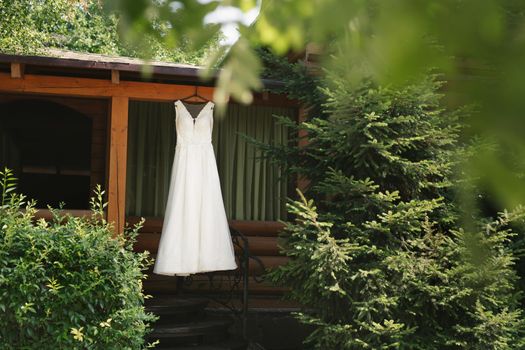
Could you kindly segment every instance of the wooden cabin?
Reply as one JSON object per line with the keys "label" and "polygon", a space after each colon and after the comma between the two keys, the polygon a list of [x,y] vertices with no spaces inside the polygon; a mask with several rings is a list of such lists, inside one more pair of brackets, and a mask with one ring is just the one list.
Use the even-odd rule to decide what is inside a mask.
{"label": "wooden cabin", "polygon": [[[146,219],[136,246],[137,251],[149,250],[154,256],[158,245],[167,196],[176,138],[173,101],[197,93],[212,100],[214,80],[204,84],[199,78],[199,66],[158,62],[145,63],[137,59],[51,50],[49,56],[0,55],[0,165],[14,169],[19,181],[19,190],[37,201],[40,216],[48,217],[47,205],[57,207],[62,201],[71,215],[89,215],[89,199],[95,186],[100,183],[107,193],[107,219],[114,223],[116,232],[121,233],[126,225],[138,222],[142,216]],[[300,110],[295,102],[279,95],[259,93],[249,107],[231,102],[225,117],[215,117],[213,139],[225,205],[231,226],[247,237],[250,250],[256,260],[249,269],[252,276],[260,275],[264,270],[284,263],[287,259],[279,254],[276,235],[282,226],[278,221],[286,218],[285,199],[297,184],[293,181],[282,180],[280,169],[259,158],[261,152],[241,135],[247,135],[260,141],[278,144],[289,142],[287,129],[275,122],[273,115],[280,115],[295,119],[299,117]],[[250,278],[249,289],[253,299],[260,307],[279,307],[279,289],[257,279]],[[149,294],[170,293],[175,286],[172,278],[151,275],[144,284]],[[209,283],[199,283],[198,275],[187,288],[196,293],[211,293]],[[230,290],[227,282],[215,291]],[[280,82],[263,81],[267,87]]]}

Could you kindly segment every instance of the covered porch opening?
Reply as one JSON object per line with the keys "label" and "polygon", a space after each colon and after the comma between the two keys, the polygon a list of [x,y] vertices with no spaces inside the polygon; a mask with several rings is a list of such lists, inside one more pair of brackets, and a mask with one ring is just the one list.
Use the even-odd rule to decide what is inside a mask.
{"label": "covered porch opening", "polygon": [[56,208],[62,205],[65,209],[78,210],[89,210],[89,200],[96,184],[104,185],[105,151],[107,100],[87,100],[64,97],[56,97],[52,98],[35,95],[1,95],[0,100],[0,166],[12,169],[17,177],[17,189],[29,198],[36,200],[36,208],[45,209],[49,206]]}
{"label": "covered porch opening", "polygon": [[[136,251],[149,251],[154,255],[158,246],[167,193],[175,143],[174,111],[173,102],[191,95],[198,89],[200,95],[209,100],[213,99],[214,87],[202,85],[198,78],[198,68],[160,63],[151,67],[152,75],[147,79],[141,75],[142,63],[127,59],[77,54],[65,58],[12,56],[0,54],[0,104],[17,100],[37,99],[63,109],[75,120],[91,120],[91,137],[88,132],[89,126],[83,122],[82,135],[71,148],[72,155],[81,154],[75,176],[89,172],[89,195],[96,184],[101,184],[106,191],[107,201],[106,217],[114,226],[115,235],[123,233],[125,225],[136,223],[139,217],[144,216],[146,221],[137,238]],[[284,198],[294,193],[290,190],[300,185],[296,178],[282,181],[281,171],[258,159],[258,150],[243,138],[242,133],[263,142],[292,142],[287,133],[274,124],[273,115],[283,115],[299,121],[303,113],[296,101],[290,101],[284,96],[264,92],[256,94],[251,106],[230,103],[228,115],[222,120],[218,116],[215,123],[214,147],[219,168],[223,195],[232,228],[243,233],[252,256],[248,270],[249,278],[243,279],[242,291],[250,291],[248,306],[257,313],[278,310],[284,313],[297,307],[279,299],[284,288],[276,287],[260,278],[265,269],[281,265],[288,260],[279,251],[277,236],[283,225],[276,220],[285,219]],[[232,295],[232,280],[227,276],[218,274],[211,284],[208,275],[195,275],[187,289],[188,295],[207,296],[215,300],[231,296],[236,309],[240,308],[239,288]],[[176,286],[173,278],[149,274],[143,285],[144,292],[158,297],[164,294],[172,294]],[[65,207],[71,215],[90,215],[83,201]],[[50,218],[49,213],[42,209],[38,216]],[[211,309],[221,312],[220,304],[212,304]],[[85,185],[82,189],[80,197],[85,198]],[[86,161],[86,152],[90,154],[90,165]],[[266,325],[275,323],[273,317]],[[66,167],[61,165],[58,175]],[[254,324],[260,325],[258,317]],[[165,112],[151,112],[160,109]],[[87,147],[87,139],[92,139]]]}
{"label": "covered porch opening", "polygon": [[[90,181],[90,190],[98,183],[106,190],[107,220],[113,223],[116,235],[122,233],[126,225],[135,223],[143,215],[146,219],[135,246],[136,251],[147,250],[155,254],[160,236],[165,200],[167,194],[175,141],[174,114],[173,101],[192,95],[197,88],[199,94],[209,100],[213,99],[214,90],[213,86],[204,86],[198,79],[198,68],[174,65],[160,64],[152,66],[152,75],[148,78],[141,77],[142,63],[126,59],[75,54],[75,57],[61,58],[0,55],[0,97],[7,100],[11,95],[26,98],[37,98],[65,105],[82,114],[92,117]],[[272,115],[283,115],[298,121],[303,113],[296,101],[289,100],[284,96],[263,92],[255,94],[254,102],[248,107],[231,102],[226,117],[222,119],[217,115],[215,126],[214,146],[219,167],[223,195],[231,227],[247,236],[250,251],[262,264],[250,264],[250,276],[259,276],[268,268],[281,265],[288,259],[280,254],[277,242],[277,233],[283,226],[277,221],[285,218],[284,201],[298,184],[296,179],[282,180],[280,171],[259,158],[258,150],[242,137],[243,133],[262,142],[294,142],[275,123]],[[147,293],[170,293],[175,286],[171,281],[152,275],[144,285]],[[280,293],[280,289],[250,278],[249,285],[250,293],[272,296]],[[196,277],[193,290],[198,293],[208,293],[210,289],[208,283],[199,283]],[[68,207],[72,215],[90,215],[89,211]],[[218,292],[229,290],[229,284],[224,282]],[[172,135],[152,136],[168,130]],[[50,217],[43,209],[40,215]],[[277,301],[273,297],[269,308]],[[166,112],[147,112],[160,109]]]}

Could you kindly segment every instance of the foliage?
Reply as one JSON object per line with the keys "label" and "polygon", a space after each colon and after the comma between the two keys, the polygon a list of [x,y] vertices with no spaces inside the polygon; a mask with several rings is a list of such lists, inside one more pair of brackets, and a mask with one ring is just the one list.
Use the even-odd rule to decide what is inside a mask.
{"label": "foliage", "polygon": [[[204,18],[220,6],[231,6],[241,12],[248,12],[259,6],[260,12],[257,21],[249,27],[238,21],[241,37],[223,63],[223,69],[218,72],[216,99],[219,108],[225,106],[228,96],[247,104],[251,102],[250,89],[261,88],[258,75],[261,70],[261,61],[251,53],[255,47],[266,47],[278,55],[285,55],[291,51],[300,52],[305,49],[307,43],[316,43],[323,51],[322,66],[343,76],[357,87],[363,78],[371,77],[378,83],[403,85],[417,80],[431,68],[437,68],[448,76],[447,97],[450,104],[461,105],[478,104],[479,108],[469,121],[475,134],[484,136],[493,136],[521,159],[525,158],[524,126],[522,116],[525,106],[522,62],[525,55],[525,2],[517,0],[436,0],[419,1],[409,0],[386,1],[326,0],[215,0],[203,2],[199,0],[178,1],[179,6],[174,7],[168,2],[124,0],[111,1],[127,20],[124,33],[133,38],[140,38],[142,34],[157,31],[152,24],[159,19],[172,27],[165,39],[174,43],[185,35],[202,38],[213,34],[213,28],[203,27]],[[512,206],[514,197],[525,198],[524,178],[513,181],[506,181],[514,170],[513,165],[489,153],[478,157],[466,171],[470,171],[507,206]],[[223,57],[219,55],[208,62],[214,68]]]}
{"label": "foliage", "polygon": [[[212,37],[197,49],[191,50],[187,40],[182,40],[177,47],[168,47],[160,38],[149,35],[142,36],[140,42],[122,41],[118,32],[119,15],[112,13],[108,13],[103,10],[102,0],[0,0],[0,52],[7,53],[30,54],[47,54],[45,48],[58,48],[84,52],[135,57],[142,57],[146,54],[151,59],[170,62],[202,64],[211,51],[217,49],[219,36]],[[161,35],[166,29],[159,26],[159,31]]]}
{"label": "foliage", "polygon": [[525,211],[521,208],[500,214],[496,219],[486,220],[474,215],[472,226],[461,228],[461,208],[456,204],[460,186],[454,179],[454,171],[466,151],[458,140],[461,129],[457,113],[442,109],[439,91],[442,84],[433,77],[403,88],[381,87],[367,80],[357,88],[344,77],[331,75],[323,90],[327,100],[324,118],[314,118],[295,126],[297,135],[301,131],[308,134],[308,143],[302,147],[266,148],[266,155],[287,168],[289,174],[304,176],[310,183],[305,193],[314,200],[308,200],[300,193],[299,200],[291,202],[288,207],[296,220],[287,224],[281,244],[290,262],[269,274],[272,282],[291,287],[288,297],[305,305],[305,311],[296,315],[303,322],[317,327],[306,341],[315,349],[517,349],[524,347],[522,311],[519,307],[520,294],[516,289],[515,257],[509,246],[515,234],[510,227],[512,222],[523,222]]}
{"label": "foliage", "polygon": [[263,63],[263,68],[262,77],[266,79],[270,79],[282,84],[265,88],[272,93],[286,95],[288,99],[298,101],[303,108],[308,111],[308,115],[315,115],[319,116],[323,114],[323,109],[319,107],[325,102],[325,96],[319,87],[323,85],[323,80],[319,77],[309,74],[306,68],[303,64],[290,63],[287,59],[277,56],[267,49],[259,48],[257,52]]}
{"label": "foliage", "polygon": [[[49,222],[43,219],[35,220],[35,210],[32,203],[26,203],[24,196],[15,194],[11,191],[0,212],[0,308],[2,315],[0,319],[0,341],[3,349],[142,349],[148,324],[155,318],[144,311],[142,288],[143,270],[151,263],[146,253],[136,254],[131,250],[138,227],[127,233],[127,237],[113,237],[111,226],[104,219],[102,193],[99,187],[92,202],[93,218],[79,218],[61,214],[61,210],[53,210],[53,219]],[[13,175],[7,170],[0,175],[4,179],[3,188],[12,189]]]}

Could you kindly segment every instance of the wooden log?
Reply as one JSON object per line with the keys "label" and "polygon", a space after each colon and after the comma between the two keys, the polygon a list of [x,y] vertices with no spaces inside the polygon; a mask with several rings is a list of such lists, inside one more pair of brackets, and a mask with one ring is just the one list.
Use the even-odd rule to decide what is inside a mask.
{"label": "wooden log", "polygon": [[[250,254],[258,256],[277,256],[281,255],[279,250],[278,245],[277,237],[267,237],[251,236],[247,237],[248,242],[248,246]],[[237,251],[240,251],[240,248],[236,248]]]}
{"label": "wooden log", "polygon": [[[188,294],[218,294],[225,293],[229,294],[233,285],[233,279],[229,276],[214,276],[213,283],[214,284],[210,285],[208,277],[204,275],[193,275],[191,285],[184,287]],[[143,283],[143,287],[146,294],[174,294],[176,287],[176,277],[151,274],[147,278]],[[249,278],[248,283],[248,289],[251,295],[279,295],[290,289],[288,288],[278,287],[266,281],[257,282],[253,278]],[[242,293],[240,288],[235,292]]]}
{"label": "wooden log", "polygon": [[230,224],[232,227],[245,235],[252,236],[277,236],[284,226],[282,223],[275,221],[259,221],[237,220],[230,220]]}
{"label": "wooden log", "polygon": [[[282,223],[275,221],[263,221],[241,220],[230,220],[229,222],[230,226],[246,236],[254,236],[273,237],[277,236],[284,226]],[[147,217],[143,226],[140,231],[144,233],[159,233],[162,231],[163,219],[159,218]],[[140,217],[131,216],[127,216],[126,221],[129,225],[133,225],[140,221]]]}
{"label": "wooden log", "polygon": [[[268,271],[276,268],[285,264],[289,261],[289,258],[284,256],[259,256],[257,257],[262,263],[262,265],[258,263],[253,259],[250,260],[249,269],[249,276],[257,275],[261,275]],[[219,275],[225,274],[226,275],[231,274],[231,271],[217,271],[216,274]],[[150,267],[149,273],[155,276],[159,276],[153,273],[153,267]],[[151,258],[155,259],[156,255],[152,253]]]}
{"label": "wooden log", "polygon": [[128,109],[129,101],[127,97],[113,97],[111,101],[110,128],[110,142],[108,172],[108,195],[107,218],[108,222],[114,222],[115,234],[120,234],[123,232],[125,219],[125,200],[126,178],[128,124]]}
{"label": "wooden log", "polygon": [[[248,245],[251,254],[259,256],[278,256],[280,255],[276,237],[268,237],[248,236]],[[137,241],[134,246],[134,250],[138,252],[147,251],[153,254],[157,252],[161,235],[157,233],[140,233],[137,238]],[[236,246],[237,252],[239,250]]]}

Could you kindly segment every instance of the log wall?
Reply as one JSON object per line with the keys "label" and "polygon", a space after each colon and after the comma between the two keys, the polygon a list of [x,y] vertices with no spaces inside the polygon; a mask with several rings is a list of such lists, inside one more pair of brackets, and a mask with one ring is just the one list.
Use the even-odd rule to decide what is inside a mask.
{"label": "log wall", "polygon": [[[247,237],[250,253],[263,263],[264,268],[253,259],[250,260],[249,276],[249,290],[252,295],[280,296],[285,289],[276,287],[268,282],[256,281],[254,277],[261,277],[267,271],[286,263],[288,259],[280,253],[278,235],[283,227],[282,223],[270,221],[249,221],[231,220],[229,225]],[[135,245],[135,251],[139,252],[148,251],[154,258],[157,251],[162,229],[162,219],[156,218],[146,218]],[[176,285],[174,277],[154,275],[150,269],[148,278],[144,283],[145,290],[151,294],[169,294],[174,293]],[[193,275],[192,284],[188,287],[191,292],[209,293],[211,289],[207,275]],[[227,275],[219,272],[214,275],[215,281],[215,293],[226,292],[233,286]],[[136,217],[128,217],[127,221],[131,226],[141,220]],[[237,248],[236,254],[240,254]]]}

